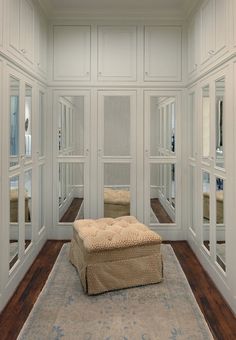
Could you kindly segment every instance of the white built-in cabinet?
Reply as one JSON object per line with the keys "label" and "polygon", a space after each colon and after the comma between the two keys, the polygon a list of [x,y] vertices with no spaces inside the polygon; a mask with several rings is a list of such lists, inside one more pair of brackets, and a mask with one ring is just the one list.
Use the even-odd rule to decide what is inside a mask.
{"label": "white built-in cabinet", "polygon": [[145,64],[144,77],[145,81],[181,81],[182,46],[182,28],[179,26],[145,26],[145,46],[144,59],[145,57],[144,66]]}
{"label": "white built-in cabinet", "polygon": [[[90,26],[68,25],[53,25],[52,43],[53,47],[52,54],[52,80],[88,81],[92,80],[100,82],[105,81],[115,82],[156,81],[181,82],[182,78],[182,26],[164,26],[120,25],[106,25]],[[90,63],[92,59],[93,67],[91,68]]]}
{"label": "white built-in cabinet", "polygon": [[90,26],[78,26],[74,25],[62,26],[54,26],[53,31],[53,80],[90,80],[91,46],[91,30]]}
{"label": "white built-in cabinet", "polygon": [[228,39],[227,35],[228,29],[228,1],[216,0],[206,0],[203,4],[201,8],[201,64],[205,64],[213,61],[223,54],[227,51],[228,43]]}
{"label": "white built-in cabinet", "polygon": [[34,10],[32,2],[29,0],[10,0],[8,3],[8,13],[9,17],[8,24],[9,37],[8,42],[8,48],[9,52],[17,58],[24,62],[32,64],[34,56]]}
{"label": "white built-in cabinet", "polygon": [[98,29],[98,80],[111,80],[113,81],[118,80],[134,81],[136,80],[137,64],[137,26],[99,26]]}

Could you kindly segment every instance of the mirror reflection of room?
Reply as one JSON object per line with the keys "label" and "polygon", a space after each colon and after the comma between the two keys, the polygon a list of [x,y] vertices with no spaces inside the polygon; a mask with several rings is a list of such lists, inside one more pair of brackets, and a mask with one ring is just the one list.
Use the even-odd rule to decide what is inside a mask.
{"label": "mirror reflection of room", "polygon": [[59,215],[59,222],[74,222],[75,219],[84,219],[83,199],[84,201],[84,165],[80,163],[59,163],[58,171],[59,183],[58,199]]}
{"label": "mirror reflection of room", "polygon": [[216,131],[215,129],[216,133],[215,139],[216,143],[216,165],[219,167],[224,168],[224,102],[225,84],[225,80],[226,79],[222,78],[218,80],[217,80],[215,84],[215,92],[216,90],[215,98],[216,100],[215,107]]}
{"label": "mirror reflection of room", "polygon": [[207,84],[202,90],[202,152],[203,158],[207,159],[208,158],[210,157],[210,102],[209,87]]}
{"label": "mirror reflection of room", "polygon": [[226,269],[225,246],[226,245],[225,238],[225,232],[224,211],[224,180],[221,178],[217,177],[216,180],[216,188],[215,192],[216,206],[216,234],[216,260],[220,267],[225,271]]}
{"label": "mirror reflection of room", "polygon": [[131,200],[130,187],[130,164],[114,163],[105,163],[104,166],[104,217],[108,217],[113,218],[130,215],[130,204]]}
{"label": "mirror reflection of room", "polygon": [[154,224],[165,223],[163,224],[175,223],[175,175],[175,164],[170,163],[168,164],[151,164],[150,167],[150,223]]}
{"label": "mirror reflection of room", "polygon": [[19,164],[19,98],[20,84],[19,80],[16,79],[12,77],[10,77],[10,151],[10,156],[9,163],[10,167],[14,166]]}
{"label": "mirror reflection of room", "polygon": [[84,155],[84,96],[65,96],[59,98],[58,124],[58,147],[59,155],[61,156],[80,155]]}
{"label": "mirror reflection of room", "polygon": [[203,233],[202,231],[203,243],[204,247],[209,251],[210,251],[210,202],[211,198],[210,191],[210,175],[207,171],[203,171],[202,176],[202,183],[203,203],[203,222],[202,220],[203,226]]}
{"label": "mirror reflection of room", "polygon": [[15,176],[10,178],[9,184],[10,196],[10,215],[9,219],[10,221],[9,242],[9,269],[11,269],[17,261],[18,260],[19,252],[19,198],[19,176]]}
{"label": "mirror reflection of room", "polygon": [[27,85],[25,87],[25,155],[27,159],[30,158],[31,158],[32,154],[32,87],[31,87]]}
{"label": "mirror reflection of room", "polygon": [[84,115],[84,96],[62,96],[59,98],[58,115],[58,152],[60,157],[65,157],[63,162],[58,163],[58,177],[59,181],[58,198],[58,208],[59,222],[70,223],[77,219],[82,219],[84,216],[83,204],[84,196],[84,167],[83,163],[72,163],[66,162],[65,158],[72,156],[84,156],[85,152],[84,147],[85,143],[84,138],[84,126],[85,122]]}
{"label": "mirror reflection of room", "polygon": [[176,106],[174,97],[164,97],[152,96],[150,103],[150,156],[170,156],[175,155],[175,146],[176,142],[175,133],[176,127],[175,106]]}

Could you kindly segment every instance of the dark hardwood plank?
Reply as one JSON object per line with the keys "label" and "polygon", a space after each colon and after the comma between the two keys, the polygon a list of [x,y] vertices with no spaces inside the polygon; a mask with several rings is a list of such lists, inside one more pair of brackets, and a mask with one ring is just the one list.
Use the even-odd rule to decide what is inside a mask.
{"label": "dark hardwood plank", "polygon": [[[186,241],[168,241],[164,243],[170,243],[172,246],[189,282],[196,299],[205,317],[215,339],[220,340],[236,340],[236,320],[233,314],[212,281],[202,267]],[[65,241],[47,241],[40,253],[27,273],[10,301],[6,307],[0,315],[1,340],[13,340],[17,338],[18,334],[24,323],[45,283],[60,250]]]}
{"label": "dark hardwood plank", "polygon": [[0,315],[0,326],[1,334],[0,336],[1,340],[12,340],[16,339],[34,304],[45,283],[59,253],[62,246],[66,241],[47,241],[22,281],[10,301]]}
{"label": "dark hardwood plank", "polygon": [[161,204],[158,198],[152,198],[151,201],[151,206],[157,218],[160,223],[173,223],[172,219],[170,217],[165,210]]}
{"label": "dark hardwood plank", "polygon": [[196,299],[213,335],[216,340],[236,340],[236,319],[231,310],[218,290],[211,279],[203,268],[195,255],[186,241],[172,241],[174,242],[169,242],[172,246],[186,276]]}
{"label": "dark hardwood plank", "polygon": [[60,221],[61,222],[74,222],[79,211],[81,205],[83,201],[83,199],[81,198],[74,198],[71,204],[67,210],[62,217]]}

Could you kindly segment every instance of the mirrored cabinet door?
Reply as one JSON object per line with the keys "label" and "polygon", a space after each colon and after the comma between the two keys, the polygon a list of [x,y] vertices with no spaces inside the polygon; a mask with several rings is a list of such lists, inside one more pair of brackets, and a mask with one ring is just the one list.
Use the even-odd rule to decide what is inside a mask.
{"label": "mirrored cabinet door", "polygon": [[103,91],[99,92],[98,101],[99,105],[98,112],[98,143],[97,147],[98,171],[98,215],[101,217],[112,217],[114,218],[126,215],[136,215],[136,170],[135,166],[136,158],[136,130],[136,92],[132,91],[120,91]]}
{"label": "mirrored cabinet door", "polygon": [[145,91],[145,145],[144,149],[145,175],[145,223],[154,227],[163,224],[167,226],[175,225],[177,220],[176,215],[176,210],[180,206],[176,196],[177,188],[177,177],[176,158],[177,152],[176,137],[177,97],[169,95],[168,93],[159,95],[157,91]]}
{"label": "mirrored cabinet door", "polygon": [[59,226],[73,223],[75,219],[89,218],[89,204],[88,199],[90,175],[89,165],[90,159],[90,152],[89,148],[90,144],[90,113],[89,108],[90,104],[90,91],[77,91],[70,94],[64,95],[61,93],[55,93],[55,117],[56,125],[55,130],[56,134],[55,143],[56,141],[57,156],[56,160],[57,164],[55,175],[58,185],[55,194],[55,210],[54,219]]}

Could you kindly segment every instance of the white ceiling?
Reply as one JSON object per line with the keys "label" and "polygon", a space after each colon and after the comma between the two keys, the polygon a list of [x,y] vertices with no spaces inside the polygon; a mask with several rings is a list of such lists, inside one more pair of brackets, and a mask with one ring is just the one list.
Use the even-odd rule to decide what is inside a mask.
{"label": "white ceiling", "polygon": [[157,13],[160,15],[166,15],[184,17],[193,9],[200,0],[38,0],[41,4],[47,11],[50,15],[61,14],[61,15],[71,13],[93,13],[91,14],[100,13],[113,13],[114,15],[117,13]]}

